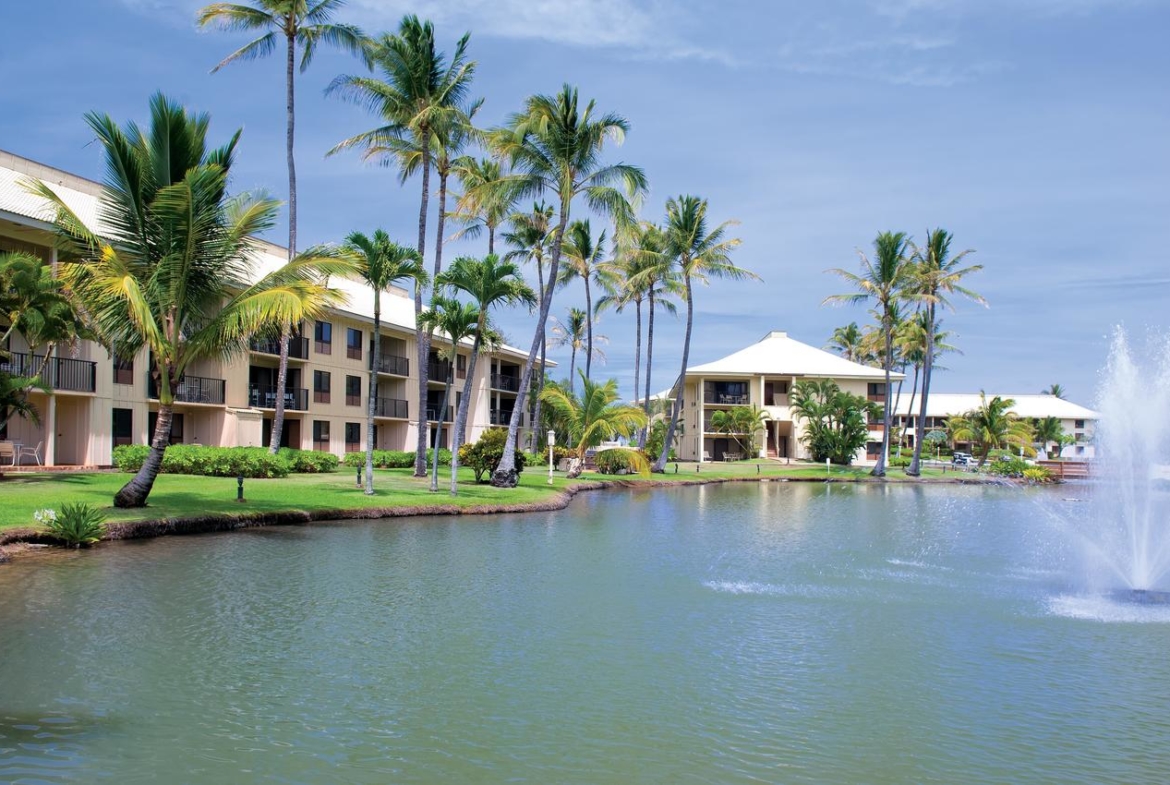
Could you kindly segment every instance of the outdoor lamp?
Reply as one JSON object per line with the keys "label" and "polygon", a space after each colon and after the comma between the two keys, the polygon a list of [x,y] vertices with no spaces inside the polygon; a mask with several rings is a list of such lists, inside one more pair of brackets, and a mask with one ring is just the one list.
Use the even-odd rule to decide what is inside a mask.
{"label": "outdoor lamp", "polygon": [[549,450],[549,469],[548,484],[553,484],[553,462],[555,439],[555,431],[550,429],[547,433],[547,438]]}

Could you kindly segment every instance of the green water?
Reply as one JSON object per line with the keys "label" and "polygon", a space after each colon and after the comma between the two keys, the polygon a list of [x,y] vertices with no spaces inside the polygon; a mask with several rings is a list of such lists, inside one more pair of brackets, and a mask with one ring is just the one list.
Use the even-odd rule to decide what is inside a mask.
{"label": "green water", "polygon": [[836,486],[775,483],[583,495],[562,512],[521,516],[339,523],[121,544],[86,553],[30,558],[0,567],[0,782],[223,783],[1161,783],[1170,780],[1170,610],[1122,605],[1078,593],[1068,555],[1045,521],[1076,489],[1052,492],[978,488]]}

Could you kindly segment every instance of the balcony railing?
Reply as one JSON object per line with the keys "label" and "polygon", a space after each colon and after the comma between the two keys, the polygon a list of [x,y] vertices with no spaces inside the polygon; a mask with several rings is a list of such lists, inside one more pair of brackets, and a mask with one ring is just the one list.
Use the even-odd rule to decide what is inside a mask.
{"label": "balcony railing", "polygon": [[[428,406],[425,411],[427,421],[433,422],[437,420],[437,415],[439,411],[439,406],[432,407]],[[453,422],[453,407],[448,406],[446,410],[443,419],[444,422]]]}
{"label": "balcony railing", "polygon": [[[96,392],[96,363],[91,361],[50,357],[39,375],[40,382],[51,389],[84,392]],[[45,356],[14,352],[6,359],[0,359],[0,370],[14,376],[25,377],[30,376],[41,366]]]}
{"label": "balcony railing", "polygon": [[[379,366],[378,371],[381,373],[404,376],[409,376],[409,358],[393,355],[382,354],[379,359]],[[372,354],[371,355],[370,366],[372,369],[373,363]]]}
{"label": "balcony railing", "polygon": [[502,374],[491,374],[491,387],[495,389],[514,392],[519,392],[520,381],[519,377]]}
{"label": "balcony railing", "polygon": [[[273,386],[266,386],[249,384],[249,405],[255,408],[275,409],[277,388]],[[305,411],[308,407],[308,390],[304,388],[286,388],[284,393],[285,399],[285,409],[292,410]]]}
{"label": "balcony railing", "polygon": [[704,392],[704,403],[724,404],[735,405],[745,405],[749,403],[749,394],[728,393],[718,390],[712,391],[708,390]]}
{"label": "balcony railing", "polygon": [[[175,402],[223,405],[226,400],[226,385],[224,379],[208,378],[193,376],[184,376],[179,381],[175,394]],[[147,384],[148,388],[148,397],[152,399],[158,399],[158,383],[152,376],[148,376]]]}
{"label": "balcony railing", "polygon": [[[504,426],[508,426],[514,413],[514,409],[493,409],[489,411],[489,421],[491,425]],[[524,417],[522,414],[520,425],[524,425]]]}
{"label": "balcony railing", "polygon": [[406,419],[409,415],[409,406],[406,400],[390,398],[377,398],[375,401],[375,417],[394,418]]}
{"label": "balcony railing", "polygon": [[442,382],[446,381],[450,367],[448,362],[432,360],[428,364],[428,378],[433,381]]}
{"label": "balcony railing", "polygon": [[[307,360],[309,355],[309,342],[307,338],[300,336],[292,336],[289,341],[289,358]],[[250,345],[252,350],[259,353],[280,356],[280,339],[254,339]]]}

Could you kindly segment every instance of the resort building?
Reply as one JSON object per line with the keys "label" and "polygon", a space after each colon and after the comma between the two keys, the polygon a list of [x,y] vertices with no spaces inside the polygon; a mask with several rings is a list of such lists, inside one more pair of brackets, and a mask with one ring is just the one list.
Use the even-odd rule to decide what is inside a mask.
{"label": "resort building", "polygon": [[[1064,433],[1073,439],[1073,443],[1061,446],[1060,457],[1088,459],[1094,457],[1093,437],[1100,415],[1095,411],[1052,395],[986,393],[986,399],[990,400],[997,396],[1016,401],[1010,410],[1020,419],[1037,420],[1053,417],[1060,421]],[[943,430],[948,418],[965,414],[981,406],[980,394],[976,393],[943,393],[931,392],[927,399],[926,430]],[[916,419],[921,407],[919,396],[906,394],[895,398],[896,416],[894,422],[903,431],[906,445],[913,447],[915,435]],[[1051,443],[1046,448],[1053,449],[1058,445]]]}
{"label": "resort building", "polygon": [[[329,284],[347,293],[349,303],[316,322],[299,325],[290,343],[287,382],[283,392],[276,389],[280,342],[257,337],[246,354],[221,362],[206,362],[190,369],[180,383],[171,434],[172,443],[230,446],[267,445],[278,394],[285,396],[286,416],[281,445],[342,454],[366,449],[366,420],[369,397],[376,399],[376,449],[415,450],[418,428],[440,426],[440,445],[451,444],[454,414],[466,377],[470,347],[457,355],[451,404],[441,413],[448,364],[437,356],[444,342],[437,336],[429,360],[429,390],[425,400],[419,400],[413,298],[401,288],[382,295],[381,355],[375,388],[371,390],[373,291],[360,282],[334,279]],[[109,466],[115,445],[149,443],[159,405],[146,350],[134,357],[114,357],[96,343],[82,340],[55,348],[40,377],[53,392],[32,392],[42,423],[13,418],[0,432],[0,438],[31,448],[38,446],[45,465]],[[0,150],[0,251],[32,252],[51,265],[58,263],[49,216],[42,200],[28,193],[21,183],[29,177],[45,181],[90,226],[96,225],[100,184]],[[473,382],[466,440],[473,441],[491,425],[507,425],[515,408],[526,352],[504,345],[479,357]],[[0,360],[0,369],[15,375],[31,375],[44,359],[33,355],[17,336],[4,347],[9,357]],[[283,264],[288,256],[285,248],[257,240],[257,272],[262,274]],[[526,444],[531,414],[525,411],[520,444]]]}
{"label": "resort building", "polygon": [[[684,409],[680,421],[684,425],[677,452],[682,460],[717,461],[741,456],[736,434],[716,432],[711,424],[716,411],[746,406],[758,406],[768,414],[764,437],[758,448],[758,456],[782,459],[807,459],[811,456],[802,441],[803,421],[790,410],[789,392],[798,381],[830,379],[843,390],[882,404],[886,395],[884,370],[849,361],[837,355],[790,338],[786,332],[775,331],[767,334],[759,342],[713,362],[687,368],[683,395]],[[856,456],[856,463],[873,463],[881,453],[883,422],[869,423],[870,442]],[[903,376],[892,372],[891,379],[896,383]]]}

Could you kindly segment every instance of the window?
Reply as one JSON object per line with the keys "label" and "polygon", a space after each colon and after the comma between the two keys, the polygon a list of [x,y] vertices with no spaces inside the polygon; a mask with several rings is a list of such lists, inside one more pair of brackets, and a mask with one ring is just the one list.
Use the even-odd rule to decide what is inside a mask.
{"label": "window", "polygon": [[129,445],[133,444],[133,425],[132,410],[128,409],[114,408],[112,411],[112,426],[113,446]]}
{"label": "window", "polygon": [[330,421],[313,420],[313,449],[319,451],[329,451],[330,445]]}
{"label": "window", "polygon": [[345,387],[346,405],[351,406],[361,406],[361,378],[358,376],[353,376],[347,375],[345,381]]}
{"label": "window", "polygon": [[347,358],[351,359],[362,360],[362,330],[351,328],[347,328]]}
{"label": "window", "polygon": [[1079,419],[1074,421],[1074,427],[1077,429],[1085,429],[1085,420]]}
{"label": "window", "polygon": [[867,442],[866,451],[867,459],[876,460],[881,454],[882,446],[882,442]]}
{"label": "window", "polygon": [[345,452],[356,452],[360,451],[360,434],[361,428],[360,423],[353,423],[347,422],[345,425]]}
{"label": "window", "polygon": [[466,376],[467,357],[460,354],[456,356],[456,367],[457,377],[461,379],[465,378]]}
{"label": "window", "polygon": [[331,381],[329,372],[319,371],[314,371],[314,403],[330,403],[330,395]]}
{"label": "window", "polygon": [[331,355],[332,343],[332,324],[328,322],[318,321],[315,324],[314,336],[315,344],[315,351],[320,354]]}
{"label": "window", "polygon": [[133,385],[134,361],[132,356],[129,358],[123,358],[115,354],[113,358],[114,380],[114,384],[125,385]]}
{"label": "window", "polygon": [[875,397],[884,397],[886,393],[886,387],[884,383],[868,383],[868,396]]}
{"label": "window", "polygon": [[[183,414],[173,413],[170,432],[169,444],[183,444]],[[157,412],[150,412],[148,419],[148,432],[147,436],[148,440],[153,440],[158,418]]]}

